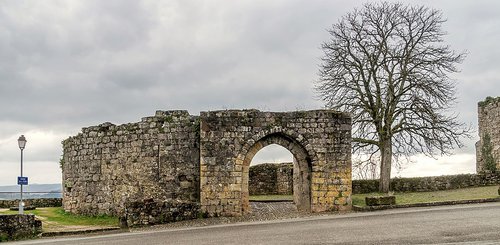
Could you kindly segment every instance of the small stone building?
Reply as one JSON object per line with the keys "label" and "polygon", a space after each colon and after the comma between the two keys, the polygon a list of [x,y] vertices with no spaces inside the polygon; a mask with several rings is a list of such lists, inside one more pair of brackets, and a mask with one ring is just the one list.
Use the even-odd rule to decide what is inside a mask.
{"label": "small stone building", "polygon": [[495,98],[489,97],[486,100],[478,103],[478,117],[480,142],[479,140],[476,144],[476,167],[477,173],[481,173],[495,171],[493,169],[500,170],[500,97]]}
{"label": "small stone building", "polygon": [[263,112],[256,110],[224,110],[203,112],[199,116],[189,115],[187,111],[157,111],[155,116],[143,118],[141,122],[118,125],[107,123],[82,129],[81,133],[63,141],[63,207],[68,211],[79,214],[109,214],[129,217],[129,223],[150,224],[197,217],[201,214],[208,216],[238,216],[250,211],[248,184],[250,161],[260,149],[270,144],[281,145],[292,153],[297,169],[297,182],[294,178],[294,198],[298,208],[314,212],[351,209],[351,120],[348,114],[327,110],[284,112]]}

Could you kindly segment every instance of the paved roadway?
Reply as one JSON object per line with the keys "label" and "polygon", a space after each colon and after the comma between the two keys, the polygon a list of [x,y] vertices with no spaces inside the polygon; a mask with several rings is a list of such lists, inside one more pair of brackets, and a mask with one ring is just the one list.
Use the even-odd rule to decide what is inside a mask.
{"label": "paved roadway", "polygon": [[240,245],[245,244],[430,244],[442,243],[461,244],[500,244],[500,203],[479,204],[391,210],[368,213],[354,213],[343,215],[335,215],[267,222],[257,222],[184,229],[122,233],[88,237],[71,237],[43,239],[22,242],[13,244],[104,244],[108,245],[121,244],[236,244]]}

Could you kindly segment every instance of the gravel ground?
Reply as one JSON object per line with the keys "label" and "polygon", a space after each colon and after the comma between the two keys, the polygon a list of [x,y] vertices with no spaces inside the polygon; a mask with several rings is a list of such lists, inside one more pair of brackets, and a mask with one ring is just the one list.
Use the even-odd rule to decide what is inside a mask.
{"label": "gravel ground", "polygon": [[191,227],[198,227],[216,225],[233,223],[254,221],[277,220],[324,215],[330,215],[333,213],[323,213],[319,214],[317,213],[299,212],[293,202],[250,202],[252,212],[243,216],[237,217],[222,217],[199,219],[182,221],[159,225],[135,228],[130,229],[131,232],[136,232],[150,230],[154,230],[171,229]]}

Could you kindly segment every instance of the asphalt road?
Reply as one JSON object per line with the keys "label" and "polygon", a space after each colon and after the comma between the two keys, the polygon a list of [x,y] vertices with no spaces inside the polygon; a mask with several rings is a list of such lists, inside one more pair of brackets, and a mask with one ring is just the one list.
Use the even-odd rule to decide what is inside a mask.
{"label": "asphalt road", "polygon": [[141,245],[152,244],[258,244],[436,244],[440,243],[463,244],[500,244],[500,203],[479,204],[391,210],[368,213],[355,213],[343,215],[335,215],[267,222],[257,222],[184,229],[124,233],[87,237],[72,237],[44,239],[20,242],[15,244],[104,244],[108,245],[121,244],[137,244]]}

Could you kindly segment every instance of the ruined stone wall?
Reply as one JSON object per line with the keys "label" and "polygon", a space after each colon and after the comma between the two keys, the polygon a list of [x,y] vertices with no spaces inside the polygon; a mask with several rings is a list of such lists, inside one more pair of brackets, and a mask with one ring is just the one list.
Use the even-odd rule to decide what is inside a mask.
{"label": "ruined stone wall", "polygon": [[201,211],[211,216],[228,215],[241,215],[248,211],[248,170],[251,160],[258,150],[270,144],[278,144],[289,150],[296,160],[300,170],[295,173],[300,183],[295,183],[294,198],[298,208],[315,212],[351,209],[351,119],[348,114],[327,110],[301,111],[284,113],[272,112],[261,112],[257,110],[226,110],[220,111],[202,112],[200,116],[200,173],[201,191],[200,195]]}
{"label": "ruined stone wall", "polygon": [[12,240],[26,239],[33,238],[37,237],[42,231],[42,222],[35,217],[35,215],[24,214],[22,215],[18,214],[10,215],[6,215],[0,214],[0,242]]}
{"label": "ruined stone wall", "polygon": [[62,161],[63,177],[63,208],[71,213],[96,215],[100,214],[123,215],[127,203],[139,202],[148,199],[152,199],[159,202],[199,202],[199,126],[198,117],[189,115],[187,111],[157,111],[155,116],[143,118],[141,122],[118,125],[107,123],[91,127],[83,128],[81,133],[63,141],[63,157]]}
{"label": "ruined stone wall", "polygon": [[152,225],[172,222],[193,219],[199,218],[199,203],[197,202],[176,200],[169,201],[165,201],[149,199],[127,203],[127,212],[125,216],[122,216],[123,220],[126,224],[126,226],[131,227],[145,225]]}
{"label": "ruined stone wall", "polygon": [[293,170],[294,168],[293,163],[280,163],[279,165],[278,163],[277,176],[277,194],[280,195],[289,195],[293,194]]}
{"label": "ruined stone wall", "polygon": [[278,165],[270,163],[264,163],[249,167],[249,182],[248,187],[249,191],[249,195],[273,195],[277,194],[277,173]]}
{"label": "ruined stone wall", "polygon": [[[494,165],[496,164],[496,169],[500,171],[500,97],[496,98],[488,97],[486,100],[478,103],[478,114],[479,132],[480,140],[476,144],[476,169],[479,174],[486,171],[487,169],[485,165],[486,163],[485,158],[489,156],[483,156],[484,147],[491,147],[490,150]],[[486,144],[485,143],[488,137],[490,142]]]}
{"label": "ruined stone wall", "polygon": [[293,163],[264,163],[259,165],[250,166],[249,171],[249,184],[248,186],[250,195],[293,195]]}
{"label": "ruined stone wall", "polygon": [[316,212],[336,210],[347,210],[351,208],[351,120],[348,114],[327,110],[287,112],[261,112],[257,110],[226,110],[222,111],[202,112],[199,117],[189,115],[187,111],[157,111],[155,116],[143,118],[141,122],[118,125],[107,123],[82,129],[81,133],[63,141],[63,157],[61,161],[63,173],[63,208],[72,213],[92,215],[104,214],[117,215],[130,225],[148,224],[193,218],[198,214],[212,216],[238,216],[249,211],[249,168],[251,160],[258,150],[270,144],[278,144],[289,150],[294,157],[293,170],[277,168],[275,189],[289,193],[293,182],[294,201],[299,210]]}

